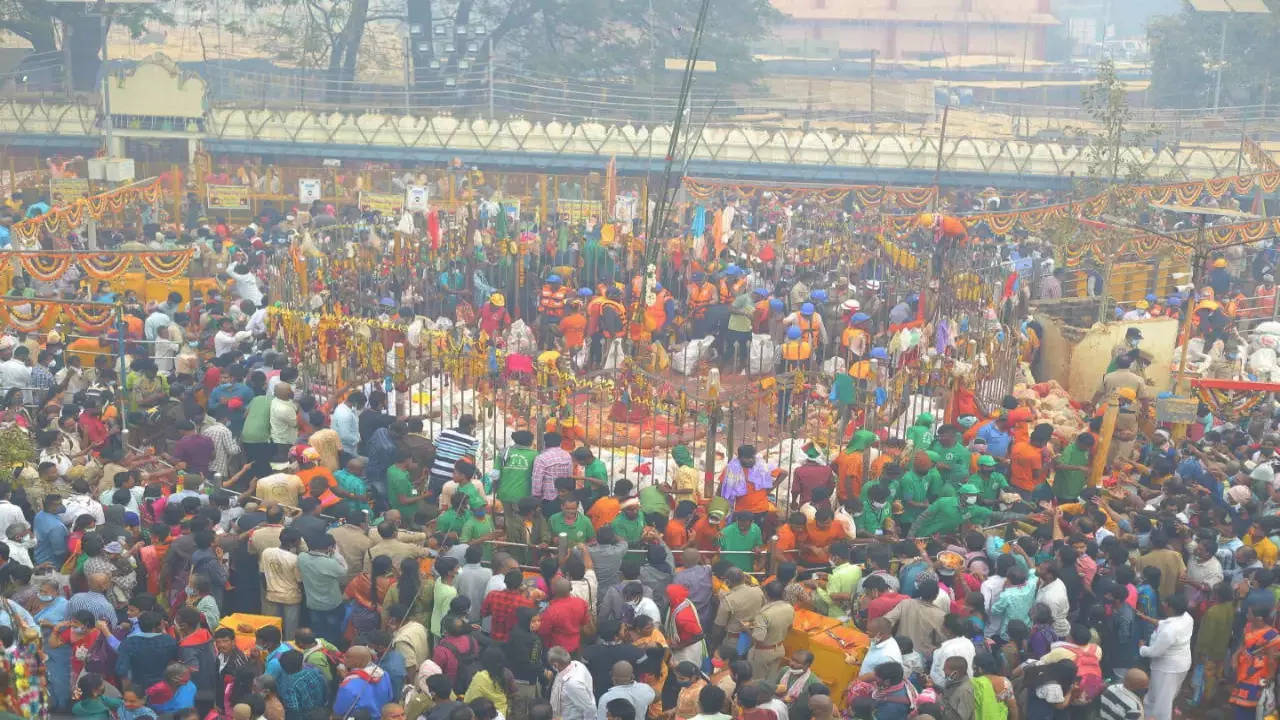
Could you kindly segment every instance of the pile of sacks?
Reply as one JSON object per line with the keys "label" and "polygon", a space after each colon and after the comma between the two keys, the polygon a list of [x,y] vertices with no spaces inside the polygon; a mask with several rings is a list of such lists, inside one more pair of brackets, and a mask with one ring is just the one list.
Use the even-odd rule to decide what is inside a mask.
{"label": "pile of sacks", "polygon": [[1087,428],[1087,420],[1079,405],[1058,382],[1052,380],[1032,385],[1017,384],[1012,392],[1013,396],[1021,402],[1029,402],[1034,415],[1031,424],[1047,423],[1052,425],[1054,429],[1053,437],[1055,447],[1062,448]]}

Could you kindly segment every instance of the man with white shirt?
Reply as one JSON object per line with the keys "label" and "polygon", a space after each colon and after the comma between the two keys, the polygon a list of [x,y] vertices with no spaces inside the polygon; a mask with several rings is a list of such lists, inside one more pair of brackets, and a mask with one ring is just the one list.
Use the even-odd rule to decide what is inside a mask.
{"label": "man with white shirt", "polygon": [[12,524],[21,523],[26,524],[25,516],[20,508],[12,503],[9,499],[11,492],[11,486],[7,483],[0,483],[0,537],[3,537],[6,529]]}
{"label": "man with white shirt", "polygon": [[944,668],[947,660],[953,657],[959,657],[964,658],[970,677],[972,677],[973,660],[976,653],[973,643],[967,636],[966,622],[957,614],[947,614],[943,620],[942,631],[943,636],[947,638],[933,653],[930,676],[936,687],[945,687],[947,680]]}
{"label": "man with white shirt", "polygon": [[867,629],[870,643],[861,664],[859,675],[865,675],[874,671],[878,665],[890,662],[902,663],[902,655],[898,644],[892,633],[892,625],[882,617],[878,617],[868,622]]}
{"label": "man with white shirt", "polygon": [[360,441],[359,422],[359,414],[363,409],[366,402],[366,397],[363,392],[357,390],[348,394],[344,400],[335,407],[331,417],[330,426],[339,436],[341,442],[342,450],[347,459],[358,456],[357,447]]}
{"label": "man with white shirt", "polygon": [[230,318],[225,317],[220,320],[218,332],[213,337],[215,357],[221,356],[235,349],[239,344],[236,338],[236,334],[234,330],[234,326]]}
{"label": "man with white shirt", "polygon": [[88,482],[83,479],[77,479],[71,482],[72,493],[63,501],[64,511],[60,517],[66,525],[71,526],[80,515],[88,514],[94,518],[97,525],[102,525],[105,521],[102,504],[91,496]]}
{"label": "man with white shirt", "polygon": [[233,282],[233,293],[238,299],[251,301],[256,305],[261,305],[263,298],[263,293],[259,287],[257,279],[246,264],[238,262],[234,262],[227,267],[226,272]]}
{"label": "man with white shirt", "polygon": [[556,673],[551,690],[550,699],[554,717],[560,720],[597,720],[597,713],[591,674],[584,664],[573,659],[565,648],[557,645],[548,651],[548,663]]}
{"label": "man with white shirt", "polygon": [[1060,578],[1060,569],[1055,562],[1043,562],[1037,568],[1037,577],[1039,581],[1039,587],[1036,594],[1036,602],[1044,604],[1049,607],[1052,613],[1054,633],[1060,638],[1069,637],[1070,624],[1067,618],[1070,604],[1065,584]]}
{"label": "man with white shirt", "polygon": [[0,347],[0,394],[12,388],[27,388],[30,384],[30,368],[21,359],[14,357],[14,349],[11,338],[4,338],[9,344],[4,347]]}
{"label": "man with white shirt", "polygon": [[[1159,621],[1147,645],[1139,646],[1139,654],[1151,660],[1150,687],[1145,700],[1147,718],[1154,720],[1171,720],[1173,703],[1191,666],[1191,644],[1194,622],[1187,610],[1187,601],[1182,593],[1174,593],[1163,599],[1169,608],[1168,616]],[[1254,622],[1251,614],[1250,623]]]}
{"label": "man with white shirt", "polygon": [[606,708],[609,702],[616,699],[623,699],[631,703],[635,709],[637,718],[644,717],[649,707],[654,701],[656,696],[654,691],[648,684],[636,682],[634,676],[634,669],[630,662],[623,660],[614,663],[611,672],[612,686],[602,695],[597,703],[596,720],[606,720]]}

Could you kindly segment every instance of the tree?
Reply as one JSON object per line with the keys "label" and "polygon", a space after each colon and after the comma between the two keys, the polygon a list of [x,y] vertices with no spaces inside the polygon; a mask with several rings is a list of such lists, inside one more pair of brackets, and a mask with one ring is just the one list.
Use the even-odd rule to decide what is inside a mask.
{"label": "tree", "polygon": [[1071,128],[1070,133],[1084,141],[1088,178],[1083,189],[1090,193],[1097,192],[1100,186],[1109,188],[1120,182],[1131,184],[1143,180],[1145,169],[1132,159],[1126,160],[1123,152],[1126,147],[1142,143],[1149,132],[1131,126],[1132,115],[1123,81],[1117,76],[1113,61],[1107,57],[1098,64],[1095,82],[1082,93],[1081,105],[1093,123],[1091,128]]}
{"label": "tree", "polygon": [[[73,88],[79,90],[93,89],[98,79],[101,62],[101,48],[102,17],[94,11],[93,3],[57,3],[46,0],[0,0],[0,30],[10,32],[30,44],[35,53],[51,53],[66,49],[70,59],[70,73]],[[136,38],[150,20],[170,25],[173,19],[167,12],[155,5],[122,4],[97,7],[98,11],[106,12],[108,24],[124,24]]]}
{"label": "tree", "polygon": [[[688,50],[699,3],[680,0],[244,0],[271,36],[277,57],[308,68],[325,68],[334,80],[355,81],[360,67],[376,63],[375,54],[381,50],[384,61],[398,56],[400,48],[365,42],[366,29],[375,22],[410,22],[423,30],[422,41],[430,45],[429,57],[440,62],[436,69],[420,61],[414,75],[420,84],[470,74],[460,70],[459,63],[466,59],[474,71],[487,66],[491,45],[497,62],[528,72],[588,80],[647,81],[661,75],[665,57],[683,58]],[[753,78],[756,65],[751,52],[752,43],[767,37],[770,25],[780,16],[768,0],[714,0],[701,57],[718,62],[717,80],[728,82]],[[466,36],[477,43],[473,50],[467,42],[455,42],[453,31],[437,34],[439,24],[453,29],[483,26],[484,32]]]}
{"label": "tree", "polygon": [[[1154,19],[1147,28],[1152,61],[1151,96],[1154,104],[1161,107],[1196,108],[1211,106],[1214,99],[1217,70],[1220,63],[1222,70],[1222,105],[1265,105],[1271,102],[1272,92],[1280,78],[1273,75],[1274,68],[1280,67],[1280,46],[1274,40],[1280,36],[1280,0],[1265,0],[1271,11],[1269,15],[1253,14],[1199,13],[1187,7],[1178,15]],[[1224,47],[1222,34],[1224,21],[1226,34]]]}

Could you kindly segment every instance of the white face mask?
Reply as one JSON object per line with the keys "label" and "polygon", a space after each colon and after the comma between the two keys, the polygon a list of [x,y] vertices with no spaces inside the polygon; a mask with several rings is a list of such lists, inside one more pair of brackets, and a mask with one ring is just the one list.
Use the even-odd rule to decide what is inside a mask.
{"label": "white face mask", "polygon": [[965,504],[972,505],[976,503],[978,498],[975,496],[965,496]]}
{"label": "white face mask", "polygon": [[886,503],[878,502],[871,502],[873,509],[879,510],[885,507]]}

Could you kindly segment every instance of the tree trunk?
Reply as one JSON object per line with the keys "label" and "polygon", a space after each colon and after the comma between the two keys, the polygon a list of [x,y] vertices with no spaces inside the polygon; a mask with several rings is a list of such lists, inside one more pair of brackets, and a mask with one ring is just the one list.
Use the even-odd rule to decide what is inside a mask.
{"label": "tree trunk", "polygon": [[343,30],[343,58],[341,78],[346,82],[354,82],[359,52],[368,13],[369,0],[355,0],[352,4],[351,11]]}
{"label": "tree trunk", "polygon": [[99,88],[100,80],[102,41],[101,19],[96,15],[73,14],[64,19],[65,34],[64,40],[70,58],[72,85],[76,91],[91,91]]}

